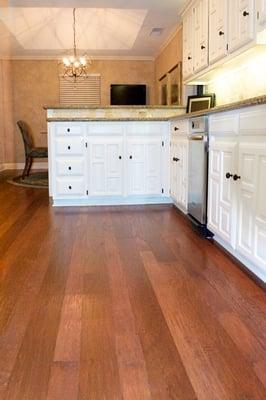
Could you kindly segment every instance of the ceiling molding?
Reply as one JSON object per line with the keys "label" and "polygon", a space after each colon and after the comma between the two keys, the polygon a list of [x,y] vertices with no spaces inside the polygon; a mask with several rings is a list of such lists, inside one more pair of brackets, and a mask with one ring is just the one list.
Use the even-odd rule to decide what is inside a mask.
{"label": "ceiling molding", "polygon": [[160,55],[165,49],[173,39],[178,32],[182,29],[182,24],[179,24],[173,31],[166,40],[160,47],[156,53],[154,58],[157,59]]}
{"label": "ceiling molding", "polygon": [[[94,56],[92,57],[88,57],[93,61],[108,61],[106,60],[113,61],[119,60],[122,61],[155,61],[155,57],[147,56]],[[62,60],[62,57],[46,56],[9,56],[11,57],[4,56],[0,56],[0,60],[27,60],[31,61],[30,60],[34,61],[35,60],[46,61],[51,60],[58,61]]]}

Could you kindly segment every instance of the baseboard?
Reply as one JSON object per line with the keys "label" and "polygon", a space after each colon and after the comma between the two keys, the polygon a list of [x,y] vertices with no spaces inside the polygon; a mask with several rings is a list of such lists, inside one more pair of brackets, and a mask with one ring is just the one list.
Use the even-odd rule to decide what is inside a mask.
{"label": "baseboard", "polygon": [[[3,163],[3,170],[23,170],[25,165],[24,163]],[[32,167],[32,169],[48,169],[48,162],[33,162]]]}

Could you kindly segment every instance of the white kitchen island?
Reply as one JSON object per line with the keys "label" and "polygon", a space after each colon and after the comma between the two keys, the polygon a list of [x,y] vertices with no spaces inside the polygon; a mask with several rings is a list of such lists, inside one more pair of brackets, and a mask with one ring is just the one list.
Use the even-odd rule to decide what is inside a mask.
{"label": "white kitchen island", "polygon": [[49,163],[49,193],[55,206],[96,205],[145,204],[154,204],[171,203],[170,190],[170,130],[169,119],[184,112],[183,107],[108,107],[104,108],[84,107],[75,108],[47,107]]}

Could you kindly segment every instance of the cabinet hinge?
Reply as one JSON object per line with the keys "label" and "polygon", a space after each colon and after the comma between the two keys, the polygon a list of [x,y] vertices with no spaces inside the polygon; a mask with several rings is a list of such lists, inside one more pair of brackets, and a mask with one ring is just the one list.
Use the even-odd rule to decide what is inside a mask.
{"label": "cabinet hinge", "polygon": [[86,195],[88,195],[89,194],[87,189],[86,191]]}
{"label": "cabinet hinge", "polygon": [[163,187],[161,191],[162,193],[163,194],[164,194],[164,190]]}
{"label": "cabinet hinge", "polygon": [[88,143],[86,141],[85,143],[85,147],[87,148],[88,147]]}
{"label": "cabinet hinge", "polygon": [[162,147],[164,147],[164,141],[162,141]]}

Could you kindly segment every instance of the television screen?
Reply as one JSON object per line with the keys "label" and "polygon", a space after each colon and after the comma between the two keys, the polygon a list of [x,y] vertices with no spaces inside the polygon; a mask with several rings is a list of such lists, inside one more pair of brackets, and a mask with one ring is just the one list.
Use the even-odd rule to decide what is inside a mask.
{"label": "television screen", "polygon": [[134,85],[112,84],[111,87],[111,105],[146,105],[146,85]]}

